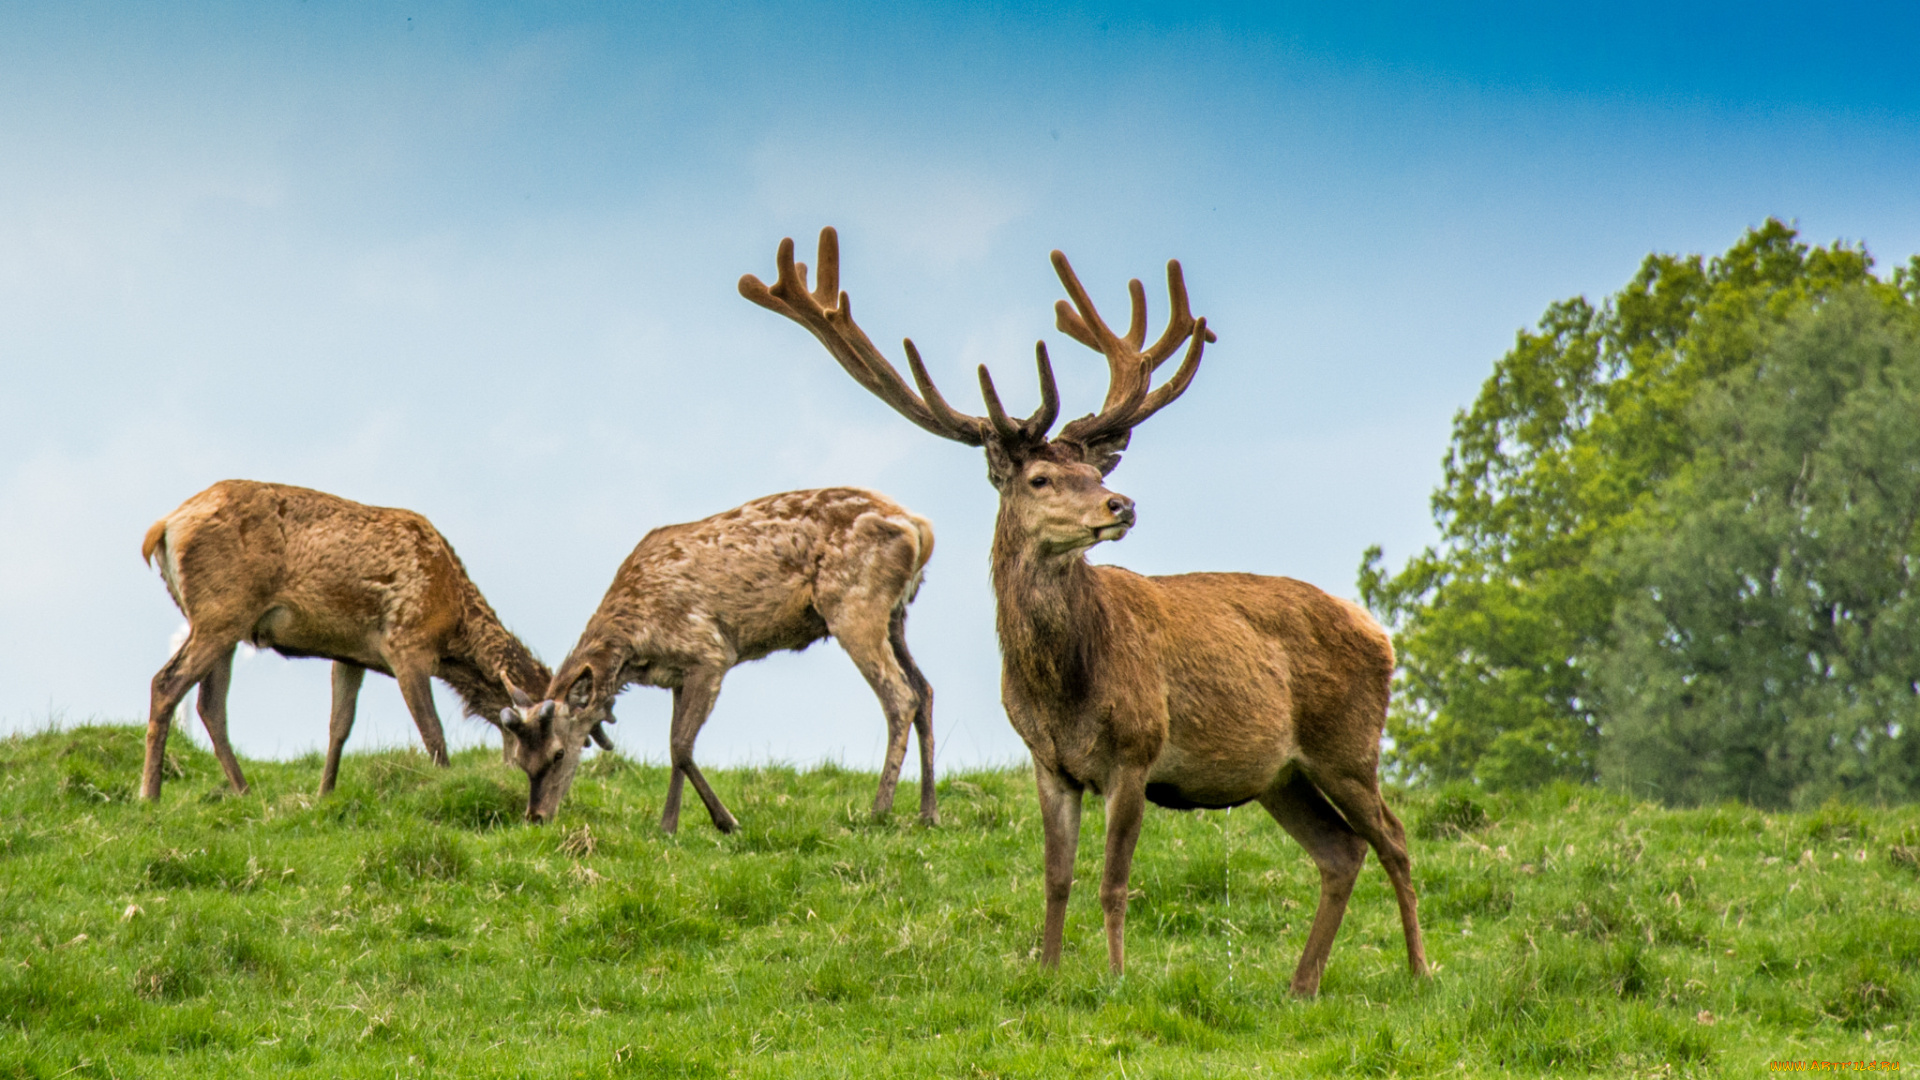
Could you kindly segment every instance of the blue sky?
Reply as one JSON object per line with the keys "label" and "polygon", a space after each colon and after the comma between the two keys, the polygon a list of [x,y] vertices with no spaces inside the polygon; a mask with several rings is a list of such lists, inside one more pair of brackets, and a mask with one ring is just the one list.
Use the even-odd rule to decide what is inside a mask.
{"label": "blue sky", "polygon": [[[877,487],[934,520],[940,542],[909,633],[936,690],[943,766],[1016,759],[1022,748],[1000,714],[985,555],[994,503],[978,453],[924,435],[852,384],[804,332],[736,296],[739,274],[770,276],[776,242],[837,225],[861,324],[892,353],[911,334],[955,402],[971,400],[971,366],[992,363],[1013,406],[1031,408],[1031,342],[1050,340],[1070,416],[1095,405],[1105,367],[1052,329],[1049,248],[1065,249],[1098,301],[1118,317],[1128,276],[1145,279],[1157,329],[1165,259],[1183,260],[1195,307],[1221,334],[1187,396],[1142,428],[1111,485],[1139,501],[1141,528],[1098,556],[1150,573],[1223,568],[1290,574],[1350,595],[1361,550],[1378,541],[1395,565],[1431,537],[1427,508],[1452,419],[1520,328],[1556,299],[1615,291],[1649,251],[1719,252],[1771,214],[1797,222],[1809,241],[1866,241],[1885,269],[1920,251],[1920,20],[1907,5],[712,5],[357,5],[308,1],[214,5],[10,4],[0,8],[0,338],[0,729],[143,715],[147,684],[182,620],[136,552],[145,526],[215,479],[245,475],[425,512],[449,536],[502,616],[551,662],[564,656],[626,551],[653,525],[702,517],[769,492],[837,483]],[[879,762],[879,707],[839,651],[829,645],[736,670],[699,745],[703,759]],[[242,661],[233,694],[234,736],[245,754],[297,754],[322,743],[327,666],[266,656]],[[666,694],[638,687],[622,699],[616,739],[634,755],[664,755]],[[406,744],[415,738],[391,681],[369,680],[355,745]],[[470,744],[487,733],[444,702],[450,735]]]}

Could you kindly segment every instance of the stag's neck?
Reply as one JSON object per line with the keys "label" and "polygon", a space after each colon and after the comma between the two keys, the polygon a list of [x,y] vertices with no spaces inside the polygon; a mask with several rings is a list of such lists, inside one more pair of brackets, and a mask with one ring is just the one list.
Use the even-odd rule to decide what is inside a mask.
{"label": "stag's neck", "polygon": [[543,693],[550,679],[550,672],[522,641],[504,627],[482,601],[482,609],[469,612],[464,655],[443,660],[439,673],[461,698],[468,715],[491,718],[512,703],[502,675],[524,692],[535,695]]}
{"label": "stag's neck", "polygon": [[997,604],[997,625],[1006,675],[1018,682],[1033,699],[1073,704],[1084,700],[1094,691],[1112,635],[1113,609],[1096,572],[1080,551],[1063,554],[1041,553],[1002,517],[997,527],[991,558]]}

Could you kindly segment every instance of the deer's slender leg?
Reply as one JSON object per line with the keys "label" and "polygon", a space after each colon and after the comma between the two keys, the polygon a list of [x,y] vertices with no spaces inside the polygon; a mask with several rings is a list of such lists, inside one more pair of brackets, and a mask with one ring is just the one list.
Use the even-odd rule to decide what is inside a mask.
{"label": "deer's slender leg", "polygon": [[680,687],[673,689],[674,704],[670,738],[670,751],[673,773],[661,823],[662,829],[670,834],[676,832],[679,824],[682,778],[691,781],[716,827],[725,834],[738,830],[738,822],[720,801],[693,760],[692,750],[699,731],[708,717],[717,699],[724,670],[695,669],[687,673]]}
{"label": "deer's slender leg", "polygon": [[393,671],[406,705],[419,731],[430,758],[435,765],[444,767],[450,764],[442,726],[433,699],[431,688],[432,661],[421,657],[392,658]]}
{"label": "deer's slender leg", "polygon": [[173,715],[188,690],[205,679],[223,654],[230,654],[242,634],[235,632],[204,632],[197,627],[191,631],[188,639],[155,675],[151,683],[149,720],[141,789],[141,797],[152,802],[160,797],[164,766],[164,754]]}
{"label": "deer's slender leg", "polygon": [[919,704],[914,687],[898,661],[890,634],[891,612],[872,603],[849,602],[830,607],[825,614],[830,629],[880,700],[888,727],[887,750],[872,813],[877,819],[891,813],[901,768]]}
{"label": "deer's slender leg", "polygon": [[1366,841],[1351,829],[1311,781],[1298,770],[1292,770],[1260,797],[1260,802],[1289,834],[1305,848],[1321,873],[1321,895],[1304,951],[1291,983],[1291,992],[1302,997],[1315,995],[1366,852]]}
{"label": "deer's slender leg", "polygon": [[231,647],[220,654],[199,685],[196,706],[217,758],[235,791],[243,794],[248,791],[248,786],[230,744],[226,714],[226,706],[235,649]]}
{"label": "deer's slender leg", "polygon": [[1376,775],[1370,770],[1364,773],[1326,770],[1315,775],[1315,781],[1353,829],[1373,848],[1395,891],[1412,975],[1422,976],[1428,973],[1423,940],[1417,912],[1417,896],[1411,880],[1411,865],[1403,827],[1380,794]]}
{"label": "deer's slender leg", "polygon": [[336,784],[343,747],[349,736],[356,717],[358,696],[366,671],[364,667],[345,660],[335,660],[332,665],[331,677],[332,691],[328,748],[318,793],[323,796],[331,792]]}
{"label": "deer's slender leg", "polygon": [[1062,946],[1067,906],[1073,883],[1074,864],[1080,832],[1082,799],[1081,789],[1065,777],[1035,762],[1035,771],[1044,835],[1045,910],[1040,963],[1049,968],[1058,967]]}
{"label": "deer's slender leg", "polygon": [[896,659],[915,694],[915,707],[912,721],[918,744],[921,774],[920,797],[920,818],[926,825],[938,825],[934,762],[935,756],[932,720],[933,690],[929,682],[915,664],[906,644],[905,635],[906,608],[903,604],[893,612],[889,626],[889,641]]}
{"label": "deer's slender leg", "polygon": [[1108,946],[1110,971],[1116,975],[1124,972],[1124,934],[1131,863],[1144,818],[1146,769],[1133,767],[1115,768],[1109,777],[1106,795],[1106,834],[1100,897]]}

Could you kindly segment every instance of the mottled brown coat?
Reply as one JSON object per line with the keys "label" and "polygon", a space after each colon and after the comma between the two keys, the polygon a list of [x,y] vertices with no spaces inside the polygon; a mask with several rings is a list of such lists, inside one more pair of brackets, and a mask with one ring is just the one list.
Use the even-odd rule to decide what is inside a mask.
{"label": "mottled brown coat", "polygon": [[242,641],[292,657],[323,657],[334,661],[329,745],[320,791],[332,790],[366,670],[394,676],[432,760],[446,765],[448,752],[428,681],[437,675],[459,694],[468,714],[492,720],[511,700],[505,681],[544,687],[550,671],[502,625],[445,539],[423,516],[406,510],[366,506],[330,494],[281,484],[227,479],[194,496],[148,529],[142,557],[158,564],[167,588],[189,623],[189,637],[153,678],[142,795],[158,799],[170,719],[188,689],[199,684],[198,710],[233,788],[248,788],[227,738],[226,700],[236,646]]}
{"label": "mottled brown coat", "polygon": [[[781,244],[776,285],[743,277],[742,295],[807,326],[854,378],[925,430],[987,450],[990,480],[1000,494],[991,567],[1003,664],[1002,703],[1031,752],[1041,806],[1046,853],[1043,963],[1059,962],[1084,790],[1105,796],[1107,829],[1100,893],[1112,971],[1122,971],[1129,870],[1147,801],[1182,810],[1258,801],[1310,853],[1321,873],[1320,905],[1292,983],[1295,993],[1314,994],[1369,845],[1377,853],[1396,893],[1411,970],[1427,970],[1404,831],[1378,791],[1377,763],[1394,659],[1388,636],[1362,609],[1296,580],[1247,574],[1196,574],[1150,577],[1085,561],[1093,544],[1121,539],[1137,520],[1133,501],[1103,486],[1135,426],[1178,397],[1192,380],[1211,332],[1190,314],[1179,264],[1169,263],[1170,324],[1157,343],[1146,347],[1144,290],[1131,282],[1132,319],[1126,335],[1115,335],[1101,320],[1063,255],[1053,252],[1055,267],[1074,304],[1058,304],[1060,330],[1107,355],[1110,388],[1100,413],[1069,422],[1049,440],[1059,403],[1044,344],[1037,350],[1043,405],[1026,421],[1007,418],[983,366],[980,375],[988,416],[958,414],[940,397],[911,342],[905,347],[917,395],[855,325],[838,284],[838,242],[829,228],[820,237],[819,286],[810,292],[789,240]],[[1174,377],[1152,389],[1151,373],[1191,341]]]}
{"label": "mottled brown coat", "polygon": [[716,701],[724,675],[732,666],[833,636],[877,694],[887,720],[889,741],[874,812],[890,812],[910,730],[919,736],[922,818],[936,820],[931,688],[912,660],[904,636],[906,612],[934,546],[931,524],[878,493],[852,488],[827,488],[767,496],[701,521],[658,528],[646,535],[622,564],[598,609],[548,686],[547,701],[507,719],[528,753],[547,753],[553,772],[536,775],[535,817],[550,817],[570,784],[586,726],[611,719],[611,702],[629,684],[670,688],[674,694],[669,754],[673,769],[661,827],[677,830],[684,779],[691,780],[717,828],[729,832],[738,827],[692,759],[694,740]]}

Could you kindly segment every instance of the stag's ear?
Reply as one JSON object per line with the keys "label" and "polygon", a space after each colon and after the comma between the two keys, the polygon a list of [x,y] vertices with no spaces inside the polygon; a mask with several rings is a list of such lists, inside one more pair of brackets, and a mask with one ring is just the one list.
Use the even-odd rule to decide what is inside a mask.
{"label": "stag's ear", "polygon": [[984,443],[988,468],[988,478],[991,485],[998,491],[1005,491],[1009,482],[1018,474],[1020,466],[1014,456],[1008,453],[998,438],[988,437]]}
{"label": "stag's ear", "polygon": [[1130,445],[1131,431],[1127,430],[1111,436],[1095,439],[1087,443],[1072,443],[1083,463],[1094,468],[1104,477],[1111,473],[1121,460],[1121,452]]}

